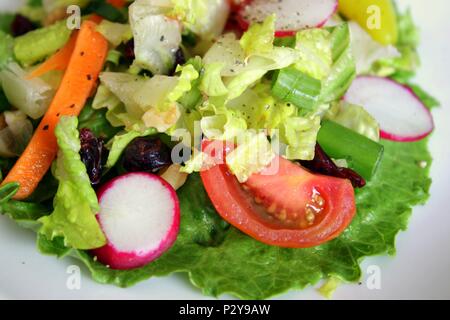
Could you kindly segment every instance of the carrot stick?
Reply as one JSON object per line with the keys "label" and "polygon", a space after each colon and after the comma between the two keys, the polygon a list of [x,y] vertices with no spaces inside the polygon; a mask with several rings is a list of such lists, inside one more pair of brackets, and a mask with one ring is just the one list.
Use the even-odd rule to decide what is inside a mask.
{"label": "carrot stick", "polygon": [[77,32],[72,34],[72,35],[66,45],[62,49],[58,51],[38,67],[28,75],[27,79],[31,79],[42,76],[48,72],[55,70],[65,71],[66,70],[75,47],[76,42],[77,38]]}
{"label": "carrot stick", "polygon": [[85,21],[80,29],[72,56],[59,88],[49,108],[40,123],[27,147],[1,185],[14,181],[19,183],[20,188],[13,198],[19,200],[24,199],[31,195],[49,168],[57,153],[58,148],[54,130],[61,116],[78,116],[94,86],[105,61],[108,49],[108,42],[100,33],[96,32],[96,24],[91,21]]}

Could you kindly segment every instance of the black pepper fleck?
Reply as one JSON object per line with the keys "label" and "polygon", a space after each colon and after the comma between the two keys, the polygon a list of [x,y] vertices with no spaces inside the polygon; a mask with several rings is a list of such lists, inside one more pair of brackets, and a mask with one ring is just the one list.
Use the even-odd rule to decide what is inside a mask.
{"label": "black pepper fleck", "polygon": [[92,80],[92,76],[88,74],[87,76],[87,80],[90,81]]}
{"label": "black pepper fleck", "polygon": [[49,129],[49,125],[44,125],[43,130],[45,131]]}

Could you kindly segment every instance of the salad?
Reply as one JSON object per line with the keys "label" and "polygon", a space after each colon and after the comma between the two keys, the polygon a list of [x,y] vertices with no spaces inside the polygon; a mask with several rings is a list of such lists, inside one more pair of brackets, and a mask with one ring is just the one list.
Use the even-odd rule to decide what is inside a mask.
{"label": "salad", "polygon": [[87,267],[96,282],[127,287],[154,276],[162,276],[177,272],[187,273],[191,282],[206,294],[216,296],[226,293],[245,299],[264,299],[291,289],[299,289],[326,280],[320,291],[328,297],[341,282],[357,282],[361,276],[360,262],[366,256],[395,253],[395,236],[406,227],[414,205],[425,203],[429,195],[431,158],[426,145],[434,127],[431,111],[439,103],[411,80],[420,64],[417,49],[420,36],[409,11],[401,12],[392,0],[30,0],[16,13],[0,13],[0,212],[36,233],[38,250],[44,254],[77,259]]}

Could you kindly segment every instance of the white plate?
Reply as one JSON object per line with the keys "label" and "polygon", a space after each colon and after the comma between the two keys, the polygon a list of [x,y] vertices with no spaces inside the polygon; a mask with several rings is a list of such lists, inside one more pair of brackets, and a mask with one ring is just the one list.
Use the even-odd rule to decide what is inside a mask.
{"label": "white plate", "polygon": [[[450,150],[448,140],[450,136],[450,69],[448,61],[450,24],[448,17],[450,10],[450,2],[446,0],[425,1],[421,0],[401,0],[402,7],[410,5],[416,22],[420,25],[422,33],[422,43],[419,51],[423,62],[416,81],[442,102],[442,107],[434,112],[437,129],[431,140],[431,150],[435,160],[432,169],[433,184],[431,190],[431,198],[425,207],[416,207],[407,231],[400,234],[397,239],[397,257],[375,257],[366,259],[362,266],[364,274],[361,285],[351,284],[341,286],[333,296],[337,299],[424,299],[443,298],[450,299],[450,215],[449,208]],[[88,273],[82,266],[81,290],[68,290],[66,284],[69,275],[67,271],[68,266],[78,262],[68,259],[58,261],[54,258],[41,255],[35,249],[34,234],[22,229],[4,217],[0,217],[0,298],[19,299],[147,299],[201,299],[206,298],[188,282],[186,275],[178,274],[162,278],[154,278],[127,289],[94,283],[89,277]],[[369,290],[366,284],[367,275],[365,272],[370,265],[380,266],[381,274],[381,290]],[[291,299],[322,299],[313,287],[302,291],[292,291],[276,298]],[[13,8],[17,2],[12,0],[0,0],[0,9]]]}

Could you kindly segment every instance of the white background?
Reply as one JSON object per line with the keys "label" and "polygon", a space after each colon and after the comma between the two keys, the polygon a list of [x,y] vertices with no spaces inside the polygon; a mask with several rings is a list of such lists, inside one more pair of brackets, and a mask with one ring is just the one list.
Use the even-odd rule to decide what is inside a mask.
{"label": "white background", "polygon": [[[450,183],[450,154],[449,149],[450,129],[450,69],[449,65],[450,47],[450,0],[398,0],[402,7],[411,6],[415,20],[421,26],[422,38],[420,53],[423,62],[416,81],[442,102],[442,107],[433,112],[437,128],[431,140],[431,149],[435,160],[432,169],[433,182],[430,201],[423,207],[416,207],[407,231],[400,234],[397,239],[397,257],[374,257],[366,259],[362,265],[364,271],[370,265],[378,265],[381,269],[381,290],[369,290],[365,284],[365,274],[362,279],[362,285],[350,284],[339,287],[334,296],[335,299],[436,299],[443,298],[450,299],[450,211],[449,207]],[[127,289],[122,289],[107,285],[100,285],[90,280],[87,270],[82,268],[81,290],[71,291],[66,288],[67,273],[66,268],[75,262],[69,258],[57,262],[55,258],[41,255],[36,251],[34,234],[19,227],[5,217],[0,216],[0,298],[15,299],[189,299],[209,298],[204,296],[189,283],[186,274],[177,274],[162,278],[154,278]],[[275,298],[286,299],[323,299],[313,287],[302,291],[293,291]],[[7,0],[0,0],[0,10],[16,7],[19,1]],[[220,298],[231,298],[225,295]]]}

